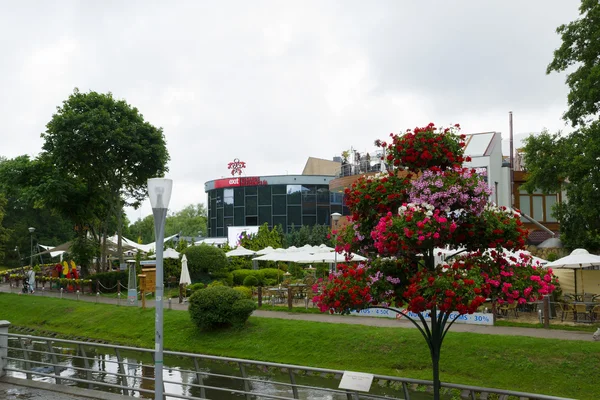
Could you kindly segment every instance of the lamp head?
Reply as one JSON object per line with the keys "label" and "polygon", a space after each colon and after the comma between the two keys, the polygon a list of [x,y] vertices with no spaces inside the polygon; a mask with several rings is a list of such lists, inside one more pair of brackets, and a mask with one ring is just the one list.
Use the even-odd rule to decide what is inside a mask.
{"label": "lamp head", "polygon": [[172,183],[174,182],[170,179],[160,178],[153,178],[148,180],[148,191],[152,208],[155,209],[163,209],[167,208],[170,200],[172,189]]}
{"label": "lamp head", "polygon": [[31,234],[34,233],[35,229],[34,227],[29,227],[28,229]]}
{"label": "lamp head", "polygon": [[336,213],[332,213],[331,216],[332,220],[335,222],[339,221],[340,217],[341,219],[342,214],[335,212]]}

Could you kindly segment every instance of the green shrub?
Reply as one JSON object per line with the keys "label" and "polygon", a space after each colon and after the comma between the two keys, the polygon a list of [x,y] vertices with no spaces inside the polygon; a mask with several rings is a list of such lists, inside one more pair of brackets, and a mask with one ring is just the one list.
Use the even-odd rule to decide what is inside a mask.
{"label": "green shrub", "polygon": [[207,286],[204,284],[199,282],[187,286],[186,288],[188,295],[188,296],[192,294],[198,290],[204,289]]}
{"label": "green shrub", "polygon": [[[283,274],[284,272],[276,268],[267,268],[259,270],[262,274],[263,278],[264,281],[268,280],[276,282],[279,280],[279,281],[280,283],[283,279]],[[279,279],[278,278],[279,275]]]}
{"label": "green shrub", "polygon": [[222,249],[208,245],[203,244],[198,246],[191,246],[182,251],[188,259],[188,267],[192,281],[198,281],[203,273],[209,273],[214,274],[227,271],[228,267],[228,261]]}
{"label": "green shrub", "polygon": [[259,283],[258,278],[254,275],[250,275],[246,277],[243,282],[243,286],[248,287],[254,287],[258,286]]}
{"label": "green shrub", "polygon": [[252,299],[252,290],[249,288],[245,286],[237,286],[233,288],[242,294],[243,298],[248,299]]}
{"label": "green shrub", "polygon": [[207,286],[207,288],[217,287],[224,286],[228,286],[223,283],[223,282],[219,280],[217,280],[210,282]]}
{"label": "green shrub", "polygon": [[555,261],[559,258],[557,254],[552,252],[553,253],[549,253],[547,257],[547,261],[551,262]]}
{"label": "green shrub", "polygon": [[114,271],[110,272],[107,272],[95,274],[88,277],[90,279],[94,282],[93,284],[95,289],[96,281],[100,281],[100,293],[116,293],[118,290],[117,286],[117,282],[120,281],[121,285],[127,287],[128,281],[128,276],[126,271]]}
{"label": "green shrub", "polygon": [[236,285],[242,285],[247,276],[253,275],[257,277],[258,280],[258,272],[260,272],[256,270],[242,269],[232,270],[233,278],[233,284]]}
{"label": "green shrub", "polygon": [[218,272],[220,273],[216,273],[212,274],[212,278],[219,281],[223,282],[224,285],[228,286],[232,286],[234,285],[233,274],[229,272]]}
{"label": "green shrub", "polygon": [[189,298],[189,311],[191,319],[200,329],[209,330],[232,326],[243,326],[251,314],[257,308],[252,300],[244,299],[242,294],[238,291],[232,288],[225,286],[217,286],[197,291]]}

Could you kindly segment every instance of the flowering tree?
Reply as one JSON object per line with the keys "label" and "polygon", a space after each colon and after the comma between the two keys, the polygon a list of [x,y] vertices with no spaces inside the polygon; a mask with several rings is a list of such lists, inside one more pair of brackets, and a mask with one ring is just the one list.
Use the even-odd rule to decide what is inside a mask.
{"label": "flowering tree", "polygon": [[[491,191],[482,176],[460,165],[469,158],[463,156],[465,135],[458,135],[459,125],[441,130],[430,124],[426,127],[409,130],[401,135],[391,134],[391,142],[375,141],[385,149],[388,172],[358,179],[346,192],[346,203],[351,212],[350,222],[337,236],[336,251],[358,251],[368,256],[370,261],[358,265],[340,264],[327,280],[319,282],[320,292],[314,300],[322,311],[345,313],[374,306],[385,308],[395,306],[417,314],[418,319],[411,318],[406,311],[405,316],[417,326],[429,346],[433,367],[434,399],[440,399],[439,361],[442,342],[448,330],[460,315],[474,313],[489,297],[494,302],[520,303],[537,300],[554,290],[555,282],[551,270],[538,269],[527,257],[507,256],[505,252],[524,248],[527,233],[515,211],[488,203]],[[443,263],[435,263],[436,248],[456,249],[456,256]]]}

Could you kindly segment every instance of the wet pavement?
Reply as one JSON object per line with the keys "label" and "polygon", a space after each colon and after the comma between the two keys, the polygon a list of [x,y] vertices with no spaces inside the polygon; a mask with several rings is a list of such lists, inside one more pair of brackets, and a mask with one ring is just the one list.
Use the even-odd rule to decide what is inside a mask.
{"label": "wet pavement", "polygon": [[63,385],[58,385],[47,383],[8,377],[4,377],[0,379],[0,400],[83,400],[87,399],[104,400],[123,400],[128,397],[110,393],[106,393],[69,386]]}

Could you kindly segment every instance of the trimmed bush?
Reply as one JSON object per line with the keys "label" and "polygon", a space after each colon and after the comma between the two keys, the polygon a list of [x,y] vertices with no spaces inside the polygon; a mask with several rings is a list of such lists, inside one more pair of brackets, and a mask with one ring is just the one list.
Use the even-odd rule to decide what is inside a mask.
{"label": "trimmed bush", "polygon": [[228,265],[228,261],[222,249],[208,245],[203,244],[198,246],[191,246],[183,250],[188,260],[188,267],[192,281],[200,280],[201,275],[207,273],[214,274],[227,271]]}
{"label": "trimmed bush", "polygon": [[258,280],[258,275],[259,271],[257,270],[242,269],[232,270],[233,278],[233,283],[236,285],[242,285],[244,281],[247,277],[252,275],[257,277]]}
{"label": "trimmed bush", "polygon": [[187,286],[186,289],[188,293],[189,296],[198,290],[204,289],[206,285],[205,285],[202,283],[198,282]]}
{"label": "trimmed bush", "polygon": [[242,294],[243,298],[250,299],[252,299],[252,290],[249,288],[245,286],[238,286],[234,287],[234,289]]}
{"label": "trimmed bush", "polygon": [[243,286],[252,288],[253,287],[257,287],[259,282],[257,277],[253,275],[250,275],[246,277],[243,282]]}
{"label": "trimmed bush", "polygon": [[94,290],[96,290],[96,281],[100,281],[100,292],[105,293],[117,293],[117,283],[119,280],[121,284],[127,287],[128,280],[128,276],[126,271],[115,271],[111,272],[107,272],[95,274],[87,278],[92,280],[94,286]]}
{"label": "trimmed bush", "polygon": [[238,291],[232,288],[225,286],[216,286],[197,291],[189,298],[189,312],[192,320],[201,330],[210,330],[232,326],[243,326],[251,314],[256,309],[256,305],[250,300],[244,299],[242,294]]}

